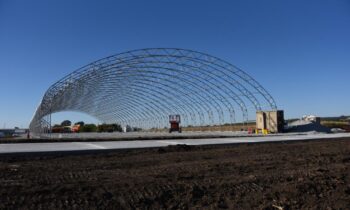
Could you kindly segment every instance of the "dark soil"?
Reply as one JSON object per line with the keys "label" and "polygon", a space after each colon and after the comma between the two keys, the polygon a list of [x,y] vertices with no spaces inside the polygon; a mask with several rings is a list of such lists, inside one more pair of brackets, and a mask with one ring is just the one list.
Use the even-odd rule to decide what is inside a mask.
{"label": "dark soil", "polygon": [[164,148],[116,151],[105,153],[71,154],[42,154],[10,156],[0,156],[0,209],[350,209],[350,139],[335,139],[300,142],[247,144],[212,146],[172,146]]}
{"label": "dark soil", "polygon": [[[217,134],[208,134],[206,135],[196,135],[174,136],[161,136],[163,135],[155,136],[145,136],[141,137],[135,136],[128,137],[118,136],[111,138],[100,138],[96,139],[95,137],[87,138],[81,138],[77,139],[69,138],[43,138],[37,139],[17,138],[0,138],[0,144],[3,143],[42,143],[65,142],[85,142],[108,141],[129,141],[150,140],[154,140],[185,139],[192,139],[215,138],[219,138],[246,137],[246,135],[234,135],[230,136]],[[257,134],[259,135],[254,134],[248,137],[260,137],[265,135]]]}

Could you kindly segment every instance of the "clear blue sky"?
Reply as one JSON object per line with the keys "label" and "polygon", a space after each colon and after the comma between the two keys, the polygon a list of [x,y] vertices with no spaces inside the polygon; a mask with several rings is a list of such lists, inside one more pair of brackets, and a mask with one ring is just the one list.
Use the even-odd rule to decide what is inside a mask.
{"label": "clear blue sky", "polygon": [[273,95],[280,109],[284,109],[287,117],[299,117],[304,114],[314,114],[322,116],[350,115],[350,0],[292,0],[288,1],[278,0],[207,1],[199,0],[195,1],[185,0],[170,1],[164,0],[150,1],[138,0],[113,1],[63,0],[30,0],[0,0],[0,127],[28,126],[34,111],[47,88],[56,81],[76,69],[97,59],[128,50],[150,47],[178,47],[205,52],[228,61],[241,68],[254,77]]}

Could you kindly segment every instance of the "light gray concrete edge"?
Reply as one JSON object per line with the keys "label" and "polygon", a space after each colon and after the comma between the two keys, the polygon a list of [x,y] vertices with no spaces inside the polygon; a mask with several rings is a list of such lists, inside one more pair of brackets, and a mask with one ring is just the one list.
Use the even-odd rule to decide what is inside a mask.
{"label": "light gray concrete edge", "polygon": [[15,153],[47,152],[74,151],[99,150],[126,149],[161,147],[165,147],[169,145],[185,144],[188,145],[202,145],[225,144],[246,143],[269,142],[288,141],[320,139],[350,137],[350,133],[340,133],[336,134],[319,134],[297,135],[268,136],[260,137],[243,137],[221,138],[188,139],[155,140],[139,141],[113,141],[79,142],[71,142],[49,143],[27,143],[5,144],[0,144],[0,154]]}

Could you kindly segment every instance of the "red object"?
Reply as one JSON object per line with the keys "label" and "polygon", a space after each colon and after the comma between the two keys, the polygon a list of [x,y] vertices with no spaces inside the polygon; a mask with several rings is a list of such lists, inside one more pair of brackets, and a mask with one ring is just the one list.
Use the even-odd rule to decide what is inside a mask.
{"label": "red object", "polygon": [[71,129],[72,132],[74,133],[78,133],[80,130],[80,124],[76,125],[74,125]]}
{"label": "red object", "polygon": [[248,128],[248,134],[252,134],[253,133],[253,129],[252,128]]}
{"label": "red object", "polygon": [[176,131],[180,133],[181,133],[180,123],[181,121],[180,115],[169,115],[170,128],[169,132],[172,133],[170,132]]}
{"label": "red object", "polygon": [[169,115],[170,128],[169,132],[172,133],[170,132],[176,131],[181,133],[181,129],[179,125],[181,121],[180,115]]}
{"label": "red object", "polygon": [[180,129],[179,128],[179,123],[175,122],[171,122],[171,129],[176,130]]}
{"label": "red object", "polygon": [[174,131],[176,131],[180,133],[181,133],[181,129],[178,122],[170,122],[171,126],[170,124],[170,130],[169,131],[170,133]]}

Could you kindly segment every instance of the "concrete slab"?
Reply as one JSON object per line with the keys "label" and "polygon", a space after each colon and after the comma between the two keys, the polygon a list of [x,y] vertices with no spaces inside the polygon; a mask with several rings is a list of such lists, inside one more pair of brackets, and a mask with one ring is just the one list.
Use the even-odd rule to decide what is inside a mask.
{"label": "concrete slab", "polygon": [[268,136],[260,137],[243,137],[221,138],[186,139],[158,140],[136,141],[109,141],[87,142],[72,142],[50,143],[24,143],[4,144],[0,144],[0,154],[17,153],[44,152],[74,151],[102,150],[119,149],[131,149],[140,148],[161,147],[165,147],[169,145],[183,144],[190,145],[203,145],[226,144],[246,143],[269,142],[288,141],[320,139],[350,137],[350,133],[340,133],[336,134],[319,134],[297,135]]}

